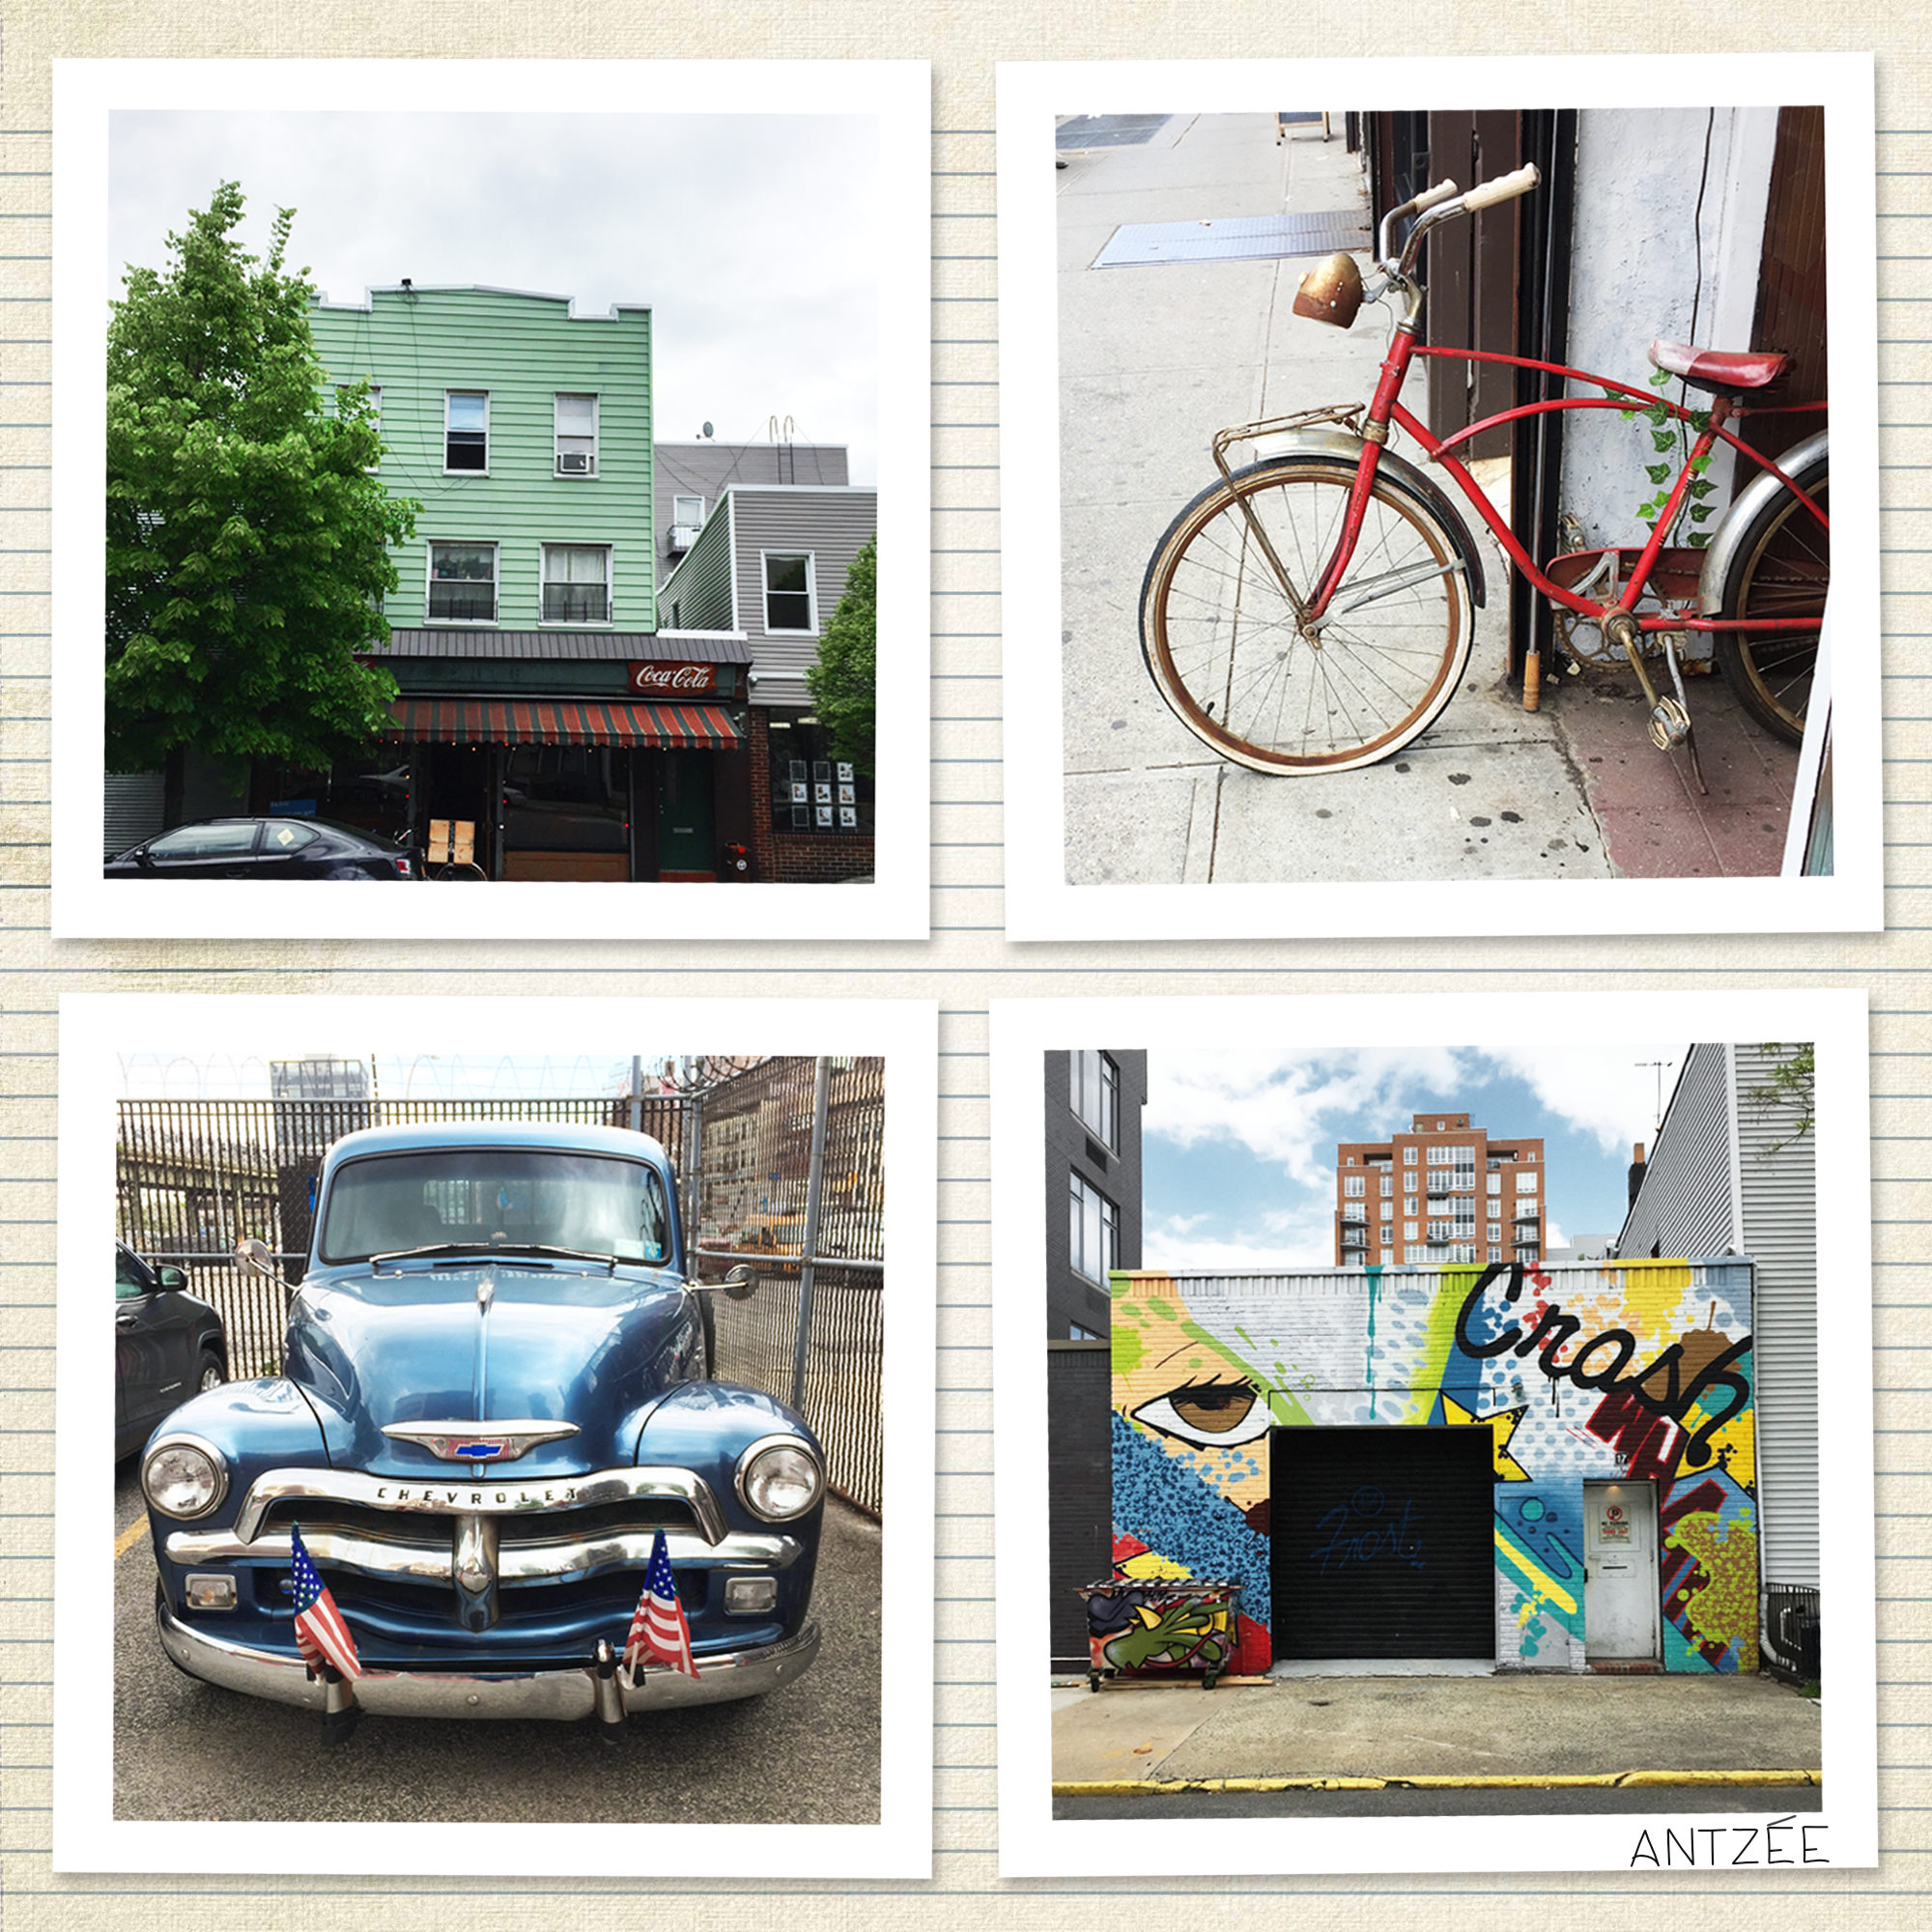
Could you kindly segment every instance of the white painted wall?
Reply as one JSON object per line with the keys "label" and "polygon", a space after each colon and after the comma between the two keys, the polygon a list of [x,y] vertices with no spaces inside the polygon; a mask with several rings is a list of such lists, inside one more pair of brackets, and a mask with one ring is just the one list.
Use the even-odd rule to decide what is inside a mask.
{"label": "white painted wall", "polygon": [[[1568,363],[1641,386],[1651,373],[1648,347],[1658,336],[1733,352],[1750,348],[1776,107],[1596,110],[1579,112]],[[1634,512],[1655,493],[1641,466],[1664,460],[1653,447],[1648,421],[1627,422],[1615,411],[1575,412],[1567,417],[1560,507],[1581,518],[1588,546],[1639,543],[1648,533]],[[1731,459],[1722,448],[1709,474],[1720,489],[1706,500],[1720,508],[1729,497]],[[1702,398],[1672,385],[1666,395],[1699,408]]]}

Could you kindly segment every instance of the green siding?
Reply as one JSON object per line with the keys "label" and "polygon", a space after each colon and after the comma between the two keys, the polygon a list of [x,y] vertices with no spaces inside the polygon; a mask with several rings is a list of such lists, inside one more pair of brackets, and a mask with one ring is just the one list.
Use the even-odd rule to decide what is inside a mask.
{"label": "green siding", "polygon": [[[609,544],[612,557],[611,628],[653,631],[656,587],[652,501],[651,314],[643,308],[572,319],[564,298],[474,289],[376,290],[369,308],[318,305],[310,311],[318,352],[335,385],[364,380],[381,388],[382,478],[391,493],[423,502],[413,540],[396,553],[400,585],[385,603],[385,615],[399,628],[426,624],[428,541],[494,542],[497,547],[497,622],[505,628],[532,628],[541,621],[541,545],[554,542]],[[488,474],[443,472],[443,394],[450,389],[487,390],[489,397]],[[557,477],[554,472],[554,402],[559,391],[599,397],[598,474],[593,477]]]}
{"label": "green siding", "polygon": [[[660,599],[659,621],[661,628],[728,632],[734,630],[729,535],[731,505],[728,497],[719,500],[694,545],[669,575]],[[670,606],[674,601],[678,608],[677,623],[672,623]]]}

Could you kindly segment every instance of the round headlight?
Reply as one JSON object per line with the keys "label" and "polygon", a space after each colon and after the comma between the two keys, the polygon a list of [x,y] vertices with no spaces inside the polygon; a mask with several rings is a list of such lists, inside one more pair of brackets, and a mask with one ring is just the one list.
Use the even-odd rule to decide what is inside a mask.
{"label": "round headlight", "polygon": [[823,1474],[816,1457],[796,1437],[768,1437],[748,1447],[739,1460],[736,1475],[737,1492],[750,1512],[766,1520],[787,1520],[804,1515],[817,1504],[823,1490]]}
{"label": "round headlight", "polygon": [[151,1506],[168,1516],[186,1520],[205,1515],[219,1504],[228,1487],[224,1461],[213,1446],[198,1438],[180,1435],[167,1438],[149,1451],[142,1467],[142,1488]]}

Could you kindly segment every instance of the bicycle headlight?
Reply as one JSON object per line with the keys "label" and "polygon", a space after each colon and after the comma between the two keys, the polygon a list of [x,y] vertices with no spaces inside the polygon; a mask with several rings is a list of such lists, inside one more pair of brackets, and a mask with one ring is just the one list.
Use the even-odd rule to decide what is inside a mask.
{"label": "bicycle headlight", "polygon": [[1360,270],[1351,254],[1337,251],[1302,276],[1292,306],[1294,314],[1346,328],[1353,324],[1362,302],[1364,291]]}
{"label": "bicycle headlight", "polygon": [[734,1479],[739,1497],[753,1514],[765,1520],[781,1521],[800,1518],[817,1504],[823,1492],[823,1474],[817,1458],[804,1442],[793,1436],[771,1436],[751,1444],[739,1457]]}
{"label": "bicycle headlight", "polygon": [[180,1519],[191,1519],[206,1515],[221,1502],[229,1483],[225,1461],[213,1445],[198,1437],[177,1434],[158,1442],[145,1455],[141,1473],[142,1489],[149,1503],[161,1514]]}

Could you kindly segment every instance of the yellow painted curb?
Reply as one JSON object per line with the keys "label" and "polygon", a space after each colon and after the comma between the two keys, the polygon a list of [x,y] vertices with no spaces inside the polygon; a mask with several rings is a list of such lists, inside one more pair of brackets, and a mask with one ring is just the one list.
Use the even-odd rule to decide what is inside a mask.
{"label": "yellow painted curb", "polygon": [[1056,1780],[1050,1789],[1055,1797],[1162,1795],[1194,1792],[1274,1793],[1288,1791],[1394,1790],[1631,1788],[1683,1785],[1712,1787],[1823,1786],[1822,1770],[1758,1770],[1634,1771],[1614,1774],[1487,1775],[1419,1775],[1404,1776],[1251,1777],[1246,1778]]}
{"label": "yellow painted curb", "polygon": [[149,1521],[145,1510],[116,1539],[113,1557],[117,1560],[148,1532]]}

